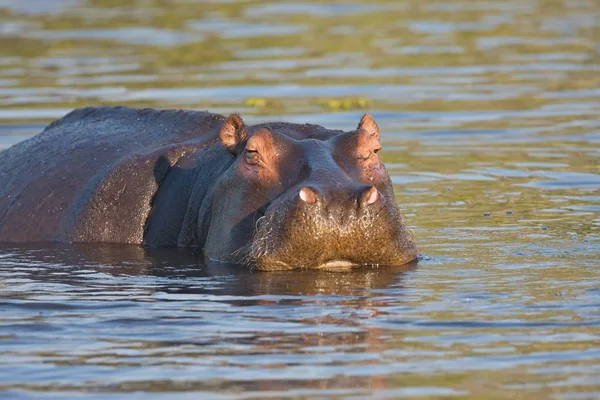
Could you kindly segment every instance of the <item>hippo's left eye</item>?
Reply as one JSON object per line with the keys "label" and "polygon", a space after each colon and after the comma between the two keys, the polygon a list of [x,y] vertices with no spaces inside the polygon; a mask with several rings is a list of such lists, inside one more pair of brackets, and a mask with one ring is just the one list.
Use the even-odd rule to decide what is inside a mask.
{"label": "hippo's left eye", "polygon": [[245,159],[248,164],[253,165],[257,164],[259,159],[258,151],[246,149],[245,154]]}
{"label": "hippo's left eye", "polygon": [[367,160],[377,153],[382,149],[380,148],[378,148],[363,154],[359,154],[358,158],[362,160]]}

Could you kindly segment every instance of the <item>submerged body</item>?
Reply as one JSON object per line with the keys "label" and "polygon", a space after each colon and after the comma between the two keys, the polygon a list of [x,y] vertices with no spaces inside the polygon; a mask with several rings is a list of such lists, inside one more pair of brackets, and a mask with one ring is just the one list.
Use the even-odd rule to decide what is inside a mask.
{"label": "submerged body", "polygon": [[416,259],[416,246],[395,202],[391,181],[377,154],[380,148],[378,127],[369,115],[365,115],[355,131],[344,132],[307,124],[271,123],[248,126],[235,114],[229,117],[203,112],[112,107],[78,109],[51,124],[40,134],[0,153],[0,242],[100,242],[142,244],[152,247],[161,246],[201,247],[210,259],[253,265],[259,269],[330,268],[369,264],[392,265],[404,264]]}

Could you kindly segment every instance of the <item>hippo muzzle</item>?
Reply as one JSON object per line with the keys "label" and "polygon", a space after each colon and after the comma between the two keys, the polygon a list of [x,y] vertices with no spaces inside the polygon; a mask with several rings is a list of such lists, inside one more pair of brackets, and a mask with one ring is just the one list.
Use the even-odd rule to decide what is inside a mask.
{"label": "hippo muzzle", "polygon": [[405,227],[401,213],[393,200],[389,200],[373,186],[363,186],[326,196],[313,187],[305,186],[280,202],[276,202],[270,206],[264,216],[259,219],[250,250],[244,261],[262,270],[273,270],[301,268],[332,269],[342,269],[363,265],[377,266],[382,265],[401,265],[409,262],[416,257],[416,247],[414,243],[412,232]]}

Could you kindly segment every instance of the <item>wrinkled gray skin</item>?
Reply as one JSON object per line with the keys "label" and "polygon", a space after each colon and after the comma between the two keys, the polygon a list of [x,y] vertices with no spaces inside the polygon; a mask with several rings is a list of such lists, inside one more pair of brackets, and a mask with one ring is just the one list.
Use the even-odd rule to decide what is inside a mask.
{"label": "wrinkled gray skin", "polygon": [[111,107],[78,109],[50,125],[40,134],[0,153],[0,242],[100,242],[142,244],[152,247],[165,246],[200,247],[210,259],[247,264],[263,270],[302,268],[343,268],[359,265],[401,265],[416,259],[416,246],[397,206],[388,174],[376,153],[380,148],[378,127],[369,115],[365,115],[355,131],[343,132],[307,124],[273,123],[248,126],[235,114],[228,117],[202,112]]}

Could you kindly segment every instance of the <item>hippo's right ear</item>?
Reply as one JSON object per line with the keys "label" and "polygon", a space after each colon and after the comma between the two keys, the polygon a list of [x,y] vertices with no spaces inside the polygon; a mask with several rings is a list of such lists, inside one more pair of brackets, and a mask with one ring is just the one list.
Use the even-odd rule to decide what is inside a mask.
{"label": "hippo's right ear", "polygon": [[239,144],[243,142],[248,136],[245,124],[238,114],[231,114],[224,122],[221,128],[219,136],[221,142],[225,148],[235,156],[238,152]]}
{"label": "hippo's right ear", "polygon": [[379,128],[377,124],[373,118],[370,114],[366,113],[361,119],[358,125],[357,130],[365,130],[371,135],[378,139],[379,139],[380,135]]}

